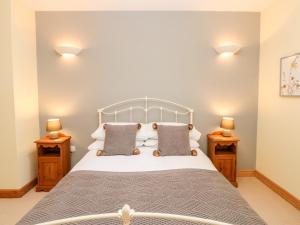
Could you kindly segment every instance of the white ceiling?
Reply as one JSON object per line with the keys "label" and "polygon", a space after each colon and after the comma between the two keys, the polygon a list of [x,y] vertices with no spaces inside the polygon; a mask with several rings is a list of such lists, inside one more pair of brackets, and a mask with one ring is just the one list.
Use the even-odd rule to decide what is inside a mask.
{"label": "white ceiling", "polygon": [[52,10],[81,11],[98,10],[113,11],[117,10],[124,11],[130,11],[151,10],[190,11],[238,11],[259,12],[265,9],[273,0],[23,0],[33,9],[39,11],[54,11]]}

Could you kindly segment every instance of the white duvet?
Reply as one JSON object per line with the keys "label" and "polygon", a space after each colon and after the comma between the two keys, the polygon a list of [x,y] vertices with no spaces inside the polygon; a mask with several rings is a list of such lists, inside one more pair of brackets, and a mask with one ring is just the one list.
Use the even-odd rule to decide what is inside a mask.
{"label": "white duvet", "polygon": [[182,169],[186,168],[191,169],[199,169],[216,170],[212,163],[204,153],[199,149],[197,149],[199,155],[195,156],[171,156],[157,157],[151,156],[154,148],[146,147],[140,147],[141,153],[140,155],[126,156],[104,156],[96,157],[96,151],[90,151],[73,167],[72,171],[87,170],[97,171],[124,172],[131,172],[154,171],[165,170],[178,169]]}

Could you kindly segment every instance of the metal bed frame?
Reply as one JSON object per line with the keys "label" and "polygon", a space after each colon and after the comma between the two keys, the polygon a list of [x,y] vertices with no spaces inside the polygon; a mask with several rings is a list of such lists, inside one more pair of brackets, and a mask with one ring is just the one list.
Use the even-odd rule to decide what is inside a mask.
{"label": "metal bed frame", "polygon": [[[147,123],[149,122],[148,115],[149,117],[149,112],[156,110],[160,111],[160,116],[159,120],[164,121],[163,113],[167,112],[175,115],[175,122],[178,122],[179,116],[189,116],[189,122],[193,124],[193,109],[177,103],[171,101],[155,98],[151,98],[146,97],[142,98],[137,98],[125,100],[102,108],[98,109],[99,117],[99,127],[103,121],[103,115],[113,116],[114,122],[118,122],[118,114],[128,111],[129,121],[133,123],[133,113],[137,110],[141,110],[144,114],[144,122]],[[126,225],[130,225],[133,218],[157,218],[173,220],[180,221],[190,221],[188,222],[216,225],[233,225],[230,224],[213,220],[189,216],[180,215],[172,214],[158,213],[148,212],[137,212],[129,207],[129,205],[124,205],[124,207],[117,212],[113,213],[108,213],[91,215],[87,215],[81,216],[62,219],[38,224],[39,225],[60,225],[73,222],[107,219],[118,218],[120,219],[120,224]],[[178,108],[178,110],[171,109],[172,107]],[[142,105],[135,105],[139,102]],[[122,106],[127,106],[123,108],[119,108]],[[134,105],[130,105],[134,103]]]}
{"label": "metal bed frame", "polygon": [[[171,101],[155,98],[148,98],[147,96],[143,98],[138,98],[130,99],[115,103],[111,105],[98,109],[99,117],[99,126],[103,121],[103,115],[109,115],[114,117],[114,122],[118,122],[118,114],[125,112],[129,112],[129,122],[133,121],[133,116],[134,110],[140,110],[144,112],[144,122],[147,123],[149,122],[148,117],[150,111],[156,110],[160,110],[160,121],[164,120],[163,116],[163,112],[167,112],[175,114],[175,122],[178,122],[178,116],[189,116],[189,122],[193,124],[193,114],[194,110],[190,108],[180,104]],[[128,105],[130,106],[118,110],[114,110],[117,106]],[[165,105],[169,105],[178,108],[178,110],[174,110],[168,107],[165,107]],[[142,103],[141,105],[133,106],[129,105],[136,102]],[[149,106],[150,103],[155,103],[156,105]]]}
{"label": "metal bed frame", "polygon": [[120,219],[120,224],[125,225],[130,225],[133,218],[158,218],[171,220],[182,221],[205,224],[216,225],[233,225],[231,224],[217,221],[213,220],[195,217],[187,216],[172,214],[161,213],[143,212],[136,212],[132,209],[131,209],[129,205],[124,205],[122,209],[115,213],[110,213],[90,215],[81,216],[68,218],[42,223],[36,224],[39,225],[62,225],[67,223],[71,223],[85,221],[107,219],[117,218]]}

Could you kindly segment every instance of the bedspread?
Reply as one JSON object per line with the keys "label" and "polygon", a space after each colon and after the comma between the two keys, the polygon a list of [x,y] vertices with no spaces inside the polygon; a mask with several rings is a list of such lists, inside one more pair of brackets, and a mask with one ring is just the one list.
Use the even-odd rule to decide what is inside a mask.
{"label": "bedspread", "polygon": [[[237,190],[220,174],[216,171],[205,170],[201,169],[178,169],[176,170],[171,170],[147,172],[110,172],[88,171],[79,171],[71,172],[61,180],[55,188],[51,191],[26,215],[21,220],[17,225],[29,225],[64,218],[90,214],[107,213],[116,212],[126,204],[136,211],[143,212],[155,212],[176,214],[200,217],[233,224],[246,225],[259,225],[266,224],[251,208],[241,196]],[[133,218],[132,225],[140,225],[161,224],[165,225],[182,224],[192,224],[194,223],[173,221],[165,219],[161,219]],[[107,219],[99,221],[90,221],[73,223],[71,224],[90,225],[100,224],[111,225],[121,224],[119,219]]]}

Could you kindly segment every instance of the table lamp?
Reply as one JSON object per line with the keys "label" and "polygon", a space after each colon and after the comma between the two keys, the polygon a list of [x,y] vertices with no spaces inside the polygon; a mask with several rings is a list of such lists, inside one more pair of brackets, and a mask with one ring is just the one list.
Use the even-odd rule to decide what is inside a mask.
{"label": "table lamp", "polygon": [[59,132],[62,128],[62,126],[60,120],[61,119],[49,119],[48,118],[47,125],[46,129],[49,135],[50,139],[57,139],[59,136]]}
{"label": "table lamp", "polygon": [[235,127],[234,123],[234,119],[230,117],[223,117],[221,121],[220,127],[223,128],[223,133],[222,133],[224,137],[231,137],[232,135],[231,129],[232,131]]}

